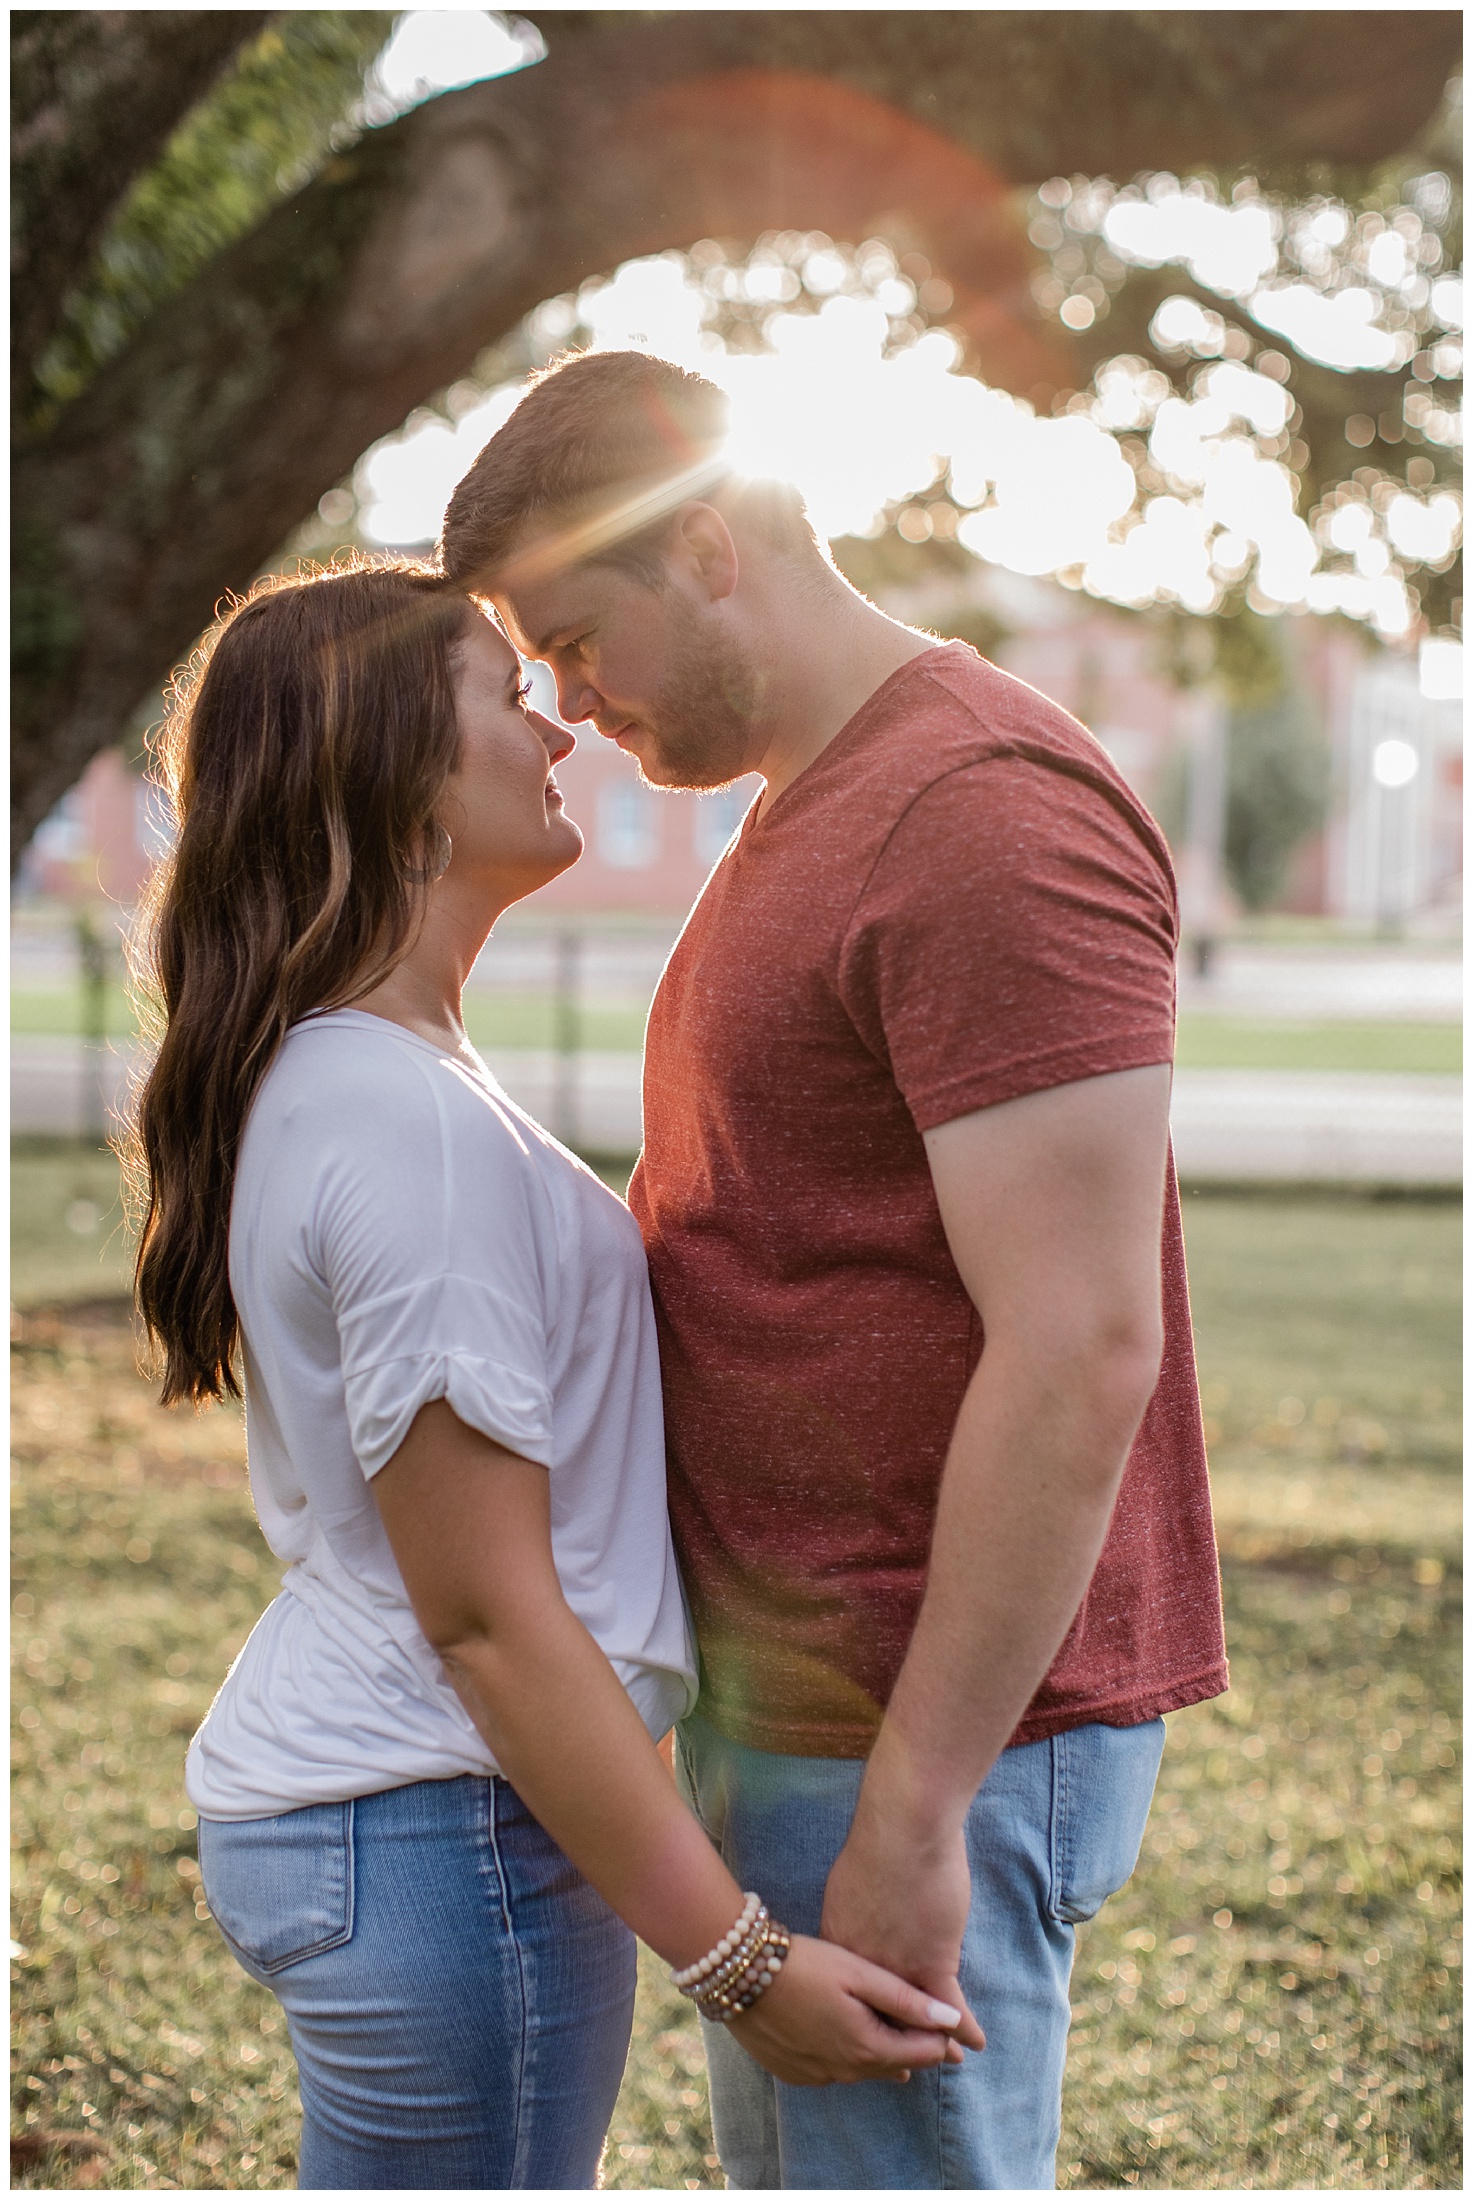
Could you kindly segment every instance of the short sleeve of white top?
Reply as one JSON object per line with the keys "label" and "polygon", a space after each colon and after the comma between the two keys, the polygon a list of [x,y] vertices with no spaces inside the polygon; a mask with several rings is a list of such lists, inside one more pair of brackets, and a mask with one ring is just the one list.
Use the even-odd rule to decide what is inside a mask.
{"label": "short sleeve of white top", "polygon": [[630,1212],[594,1175],[510,1103],[486,1071],[364,1011],[316,1015],[291,1030],[250,1111],[239,1158],[230,1224],[230,1278],[242,1329],[251,1492],[265,1540],[287,1567],[282,1590],[249,1637],[188,1753],[186,1791],[202,1816],[238,1820],[496,1767],[414,1617],[370,1488],[425,1402],[445,1398],[464,1423],[549,1470],[554,1561],[567,1601],[606,1653],[653,1737],[660,1738],[695,1700],[694,1652],[669,1534],[657,1345],[642,1242]]}

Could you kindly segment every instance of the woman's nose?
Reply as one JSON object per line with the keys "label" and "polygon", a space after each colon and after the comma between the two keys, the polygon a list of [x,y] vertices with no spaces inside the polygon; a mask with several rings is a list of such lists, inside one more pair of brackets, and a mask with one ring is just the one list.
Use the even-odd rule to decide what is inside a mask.
{"label": "woman's nose", "polygon": [[572,730],[539,714],[535,714],[536,726],[549,754],[550,761],[554,766],[576,748],[576,738]]}

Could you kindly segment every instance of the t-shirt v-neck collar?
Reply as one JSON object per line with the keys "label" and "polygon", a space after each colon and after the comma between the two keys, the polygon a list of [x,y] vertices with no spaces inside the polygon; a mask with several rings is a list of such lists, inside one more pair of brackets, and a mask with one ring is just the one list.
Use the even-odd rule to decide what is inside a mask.
{"label": "t-shirt v-neck collar", "polygon": [[876,712],[886,705],[907,678],[940,656],[966,645],[951,641],[919,652],[894,670],[864,700],[812,760],[768,803],[765,796],[754,804],[744,820],[737,847],[745,845],[752,835],[763,829],[773,814],[801,789],[810,790],[821,781],[824,766],[848,749]]}

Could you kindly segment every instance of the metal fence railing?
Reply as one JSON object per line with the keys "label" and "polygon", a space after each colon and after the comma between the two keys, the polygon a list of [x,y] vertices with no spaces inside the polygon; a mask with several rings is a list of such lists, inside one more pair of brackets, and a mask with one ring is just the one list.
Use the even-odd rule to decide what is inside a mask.
{"label": "metal fence railing", "polygon": [[[571,1146],[598,1153],[631,1154],[639,1147],[639,1059],[649,1005],[680,920],[512,912],[503,920],[471,974],[464,1005],[470,1035],[511,1097]],[[128,914],[101,903],[76,907],[52,902],[16,904],[12,925],[12,1125],[15,1132],[103,1140],[113,1127],[139,1043],[125,983],[123,939]]]}

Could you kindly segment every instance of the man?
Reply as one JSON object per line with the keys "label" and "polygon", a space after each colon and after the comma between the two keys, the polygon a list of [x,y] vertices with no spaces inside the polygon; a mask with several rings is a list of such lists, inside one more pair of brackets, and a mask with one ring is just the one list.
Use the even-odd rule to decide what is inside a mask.
{"label": "man", "polygon": [[629,1196],[645,1234],[662,1342],[673,1522],[701,1645],[704,1689],[679,1751],[687,1791],[739,1877],[796,1928],[822,1931],[968,2010],[963,2064],[892,2085],[805,2092],[769,2080],[719,2028],[708,2028],[714,2132],[733,2187],[1036,2188],[1053,2185],[1074,1929],[1134,1868],[1163,1742],[1162,1714],[1226,1686],[1218,1589],[1168,1127],[1176,918],[1168,855],[1157,829],[1084,728],[968,649],[899,626],[842,581],[790,490],[737,479],[723,463],[724,401],[708,382],[632,352],[574,358],[540,379],[455,493],[441,543],[447,575],[491,598],[517,648],[550,664],[566,721],[592,720],[658,786],[713,787],[757,771],[766,785],[693,910],[655,996],[645,1051],[645,1148]]}

